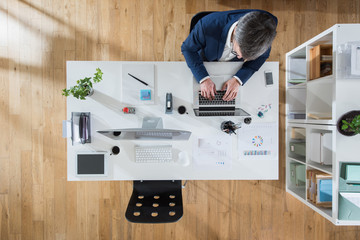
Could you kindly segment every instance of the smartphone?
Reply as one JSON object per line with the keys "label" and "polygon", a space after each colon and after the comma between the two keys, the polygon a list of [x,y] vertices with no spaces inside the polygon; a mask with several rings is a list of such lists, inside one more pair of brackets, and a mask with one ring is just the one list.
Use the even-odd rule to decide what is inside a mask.
{"label": "smartphone", "polygon": [[271,71],[270,70],[266,70],[264,71],[265,77],[265,83],[266,87],[269,87],[273,85],[273,76]]}

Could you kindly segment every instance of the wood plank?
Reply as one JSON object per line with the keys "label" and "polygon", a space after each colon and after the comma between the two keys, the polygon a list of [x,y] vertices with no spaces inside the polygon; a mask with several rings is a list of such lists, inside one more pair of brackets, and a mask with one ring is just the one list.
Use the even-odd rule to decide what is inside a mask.
{"label": "wood plank", "polygon": [[9,214],[8,195],[6,194],[0,194],[0,239],[5,240],[11,239],[10,238],[10,233]]}
{"label": "wood plank", "polygon": [[240,217],[239,223],[240,221],[238,235],[239,237],[240,235],[239,239],[251,239],[252,237],[251,227],[252,223],[251,214],[252,209],[251,208],[251,200],[252,202],[251,196],[252,186],[251,181],[242,181],[239,187],[239,192],[241,192],[240,203],[239,209],[241,218]]}
{"label": "wood plank", "polygon": [[100,224],[99,219],[100,212],[99,211],[99,189],[100,183],[98,182],[87,182],[86,185],[86,195],[85,195],[87,200],[86,203],[86,238],[93,238],[98,239],[99,237],[99,233],[98,229]]}
{"label": "wood plank", "polygon": [[82,183],[77,183],[77,214],[77,234],[76,239],[82,240],[86,240],[86,236],[87,220],[86,222],[87,214],[87,209],[86,211],[87,206],[86,187],[85,189],[86,183],[87,182],[80,182]]}
{"label": "wood plank", "polygon": [[32,207],[32,219],[35,221],[43,221],[44,219],[44,211],[45,207],[44,202],[44,188],[42,184],[34,184],[32,187],[32,194],[33,198]]}
{"label": "wood plank", "polygon": [[78,223],[77,214],[77,183],[73,182],[66,182],[65,186],[66,190],[65,189],[66,195],[66,207],[65,211],[66,211],[65,215],[66,219],[65,218],[66,230],[66,239],[72,239],[76,240],[77,238],[77,221]]}
{"label": "wood plank", "polygon": [[56,179],[54,185],[54,214],[56,218],[54,222],[54,229],[55,235],[56,237],[60,237],[65,236],[66,230],[66,224],[64,224],[66,221],[66,180],[64,179]]}
{"label": "wood plank", "polygon": [[10,115],[10,120],[11,124],[10,131],[11,134],[10,139],[10,157],[11,163],[9,166],[9,212],[10,234],[21,234],[21,223],[22,225],[21,216],[21,151],[18,146],[19,146],[19,141],[17,140],[21,138],[21,131],[20,116],[16,115]]}
{"label": "wood plank", "polygon": [[43,240],[44,238],[44,222],[42,221],[33,221],[33,229],[32,234],[33,232],[32,239],[40,240]]}
{"label": "wood plank", "polygon": [[[1,111],[0,118],[0,132],[2,133],[0,136],[0,158],[9,158],[9,140],[10,136],[9,107],[9,88],[10,84],[9,77],[9,64],[10,60],[8,58],[7,47],[0,47],[0,113]],[[7,186],[5,177],[0,177],[1,182],[4,182]],[[0,194],[5,190],[1,190],[1,183],[0,185]],[[6,166],[4,162],[4,170],[5,172]]]}
{"label": "wood plank", "polygon": [[260,181],[250,181],[252,185],[251,186],[251,200],[250,204],[251,210],[251,235],[252,239],[258,239],[260,238],[261,228],[261,198],[260,185]]}
{"label": "wood plank", "polygon": [[55,218],[54,203],[54,199],[52,198],[45,198],[45,202],[44,229],[44,239],[47,240],[51,240],[55,238]]}
{"label": "wood plank", "polygon": [[99,218],[102,221],[99,221],[99,239],[104,240],[111,239],[111,235],[112,231],[111,232],[112,227],[111,214],[111,207],[110,200],[108,199],[100,199],[99,202],[99,212],[100,210]]}
{"label": "wood plank", "polygon": [[32,189],[32,185],[31,156],[31,151],[22,151],[21,154],[21,224],[21,233],[23,239],[32,239],[33,222],[32,221],[33,217],[32,216],[32,210],[33,200],[32,193],[33,193]]}

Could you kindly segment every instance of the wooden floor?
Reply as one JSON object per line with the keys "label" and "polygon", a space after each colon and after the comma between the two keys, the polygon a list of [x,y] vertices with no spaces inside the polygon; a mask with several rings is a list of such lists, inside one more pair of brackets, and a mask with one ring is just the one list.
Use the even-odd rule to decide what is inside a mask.
{"label": "wooden floor", "polygon": [[[197,239],[305,239],[343,240],[360,239],[360,227],[336,227],[285,192],[285,151],[284,147],[285,53],[336,23],[360,22],[360,1],[336,0],[241,0],[237,1],[223,0],[0,0],[0,239],[76,239]],[[190,181],[184,191],[184,216],[178,223],[154,225],[132,224],[126,221],[124,214],[132,189],[132,182],[66,182],[66,145],[62,135],[62,122],[66,117],[66,100],[61,94],[61,89],[65,87],[66,60],[157,61],[185,61],[179,49],[188,32],[190,19],[197,12],[205,10],[228,10],[242,8],[256,8],[268,10],[278,17],[279,25],[269,61],[280,61],[280,176],[278,181]]]}

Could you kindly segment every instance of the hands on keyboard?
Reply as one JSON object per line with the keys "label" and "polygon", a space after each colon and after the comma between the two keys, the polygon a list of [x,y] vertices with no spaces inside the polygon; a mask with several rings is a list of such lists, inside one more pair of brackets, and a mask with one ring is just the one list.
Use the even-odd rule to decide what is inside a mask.
{"label": "hands on keyboard", "polygon": [[200,90],[199,93],[199,105],[235,105],[235,99],[234,99],[230,101],[225,101],[222,99],[226,92],[226,90],[218,90],[217,92],[216,90],[215,98],[212,100],[210,100],[202,96]]}

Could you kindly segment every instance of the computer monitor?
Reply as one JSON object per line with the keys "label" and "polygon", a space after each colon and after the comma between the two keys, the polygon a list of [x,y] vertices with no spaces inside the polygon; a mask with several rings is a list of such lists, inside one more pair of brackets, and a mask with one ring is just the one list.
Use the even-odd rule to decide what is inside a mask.
{"label": "computer monitor", "polygon": [[118,129],[98,130],[98,132],[112,139],[119,140],[187,140],[190,138],[191,132],[189,131],[170,129],[166,129],[162,128],[162,118],[144,118],[142,128],[132,128]]}

